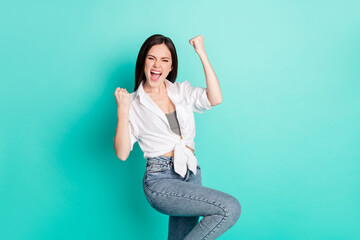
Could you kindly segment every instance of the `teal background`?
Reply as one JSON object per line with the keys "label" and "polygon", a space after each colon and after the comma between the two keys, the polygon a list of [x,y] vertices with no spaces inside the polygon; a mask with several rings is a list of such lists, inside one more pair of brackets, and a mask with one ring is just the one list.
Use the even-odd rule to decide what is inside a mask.
{"label": "teal background", "polygon": [[116,103],[113,95],[116,87],[124,87],[133,92],[135,63],[139,49],[146,38],[155,33],[160,33],[170,37],[176,46],[179,60],[178,81],[189,80],[193,85],[205,87],[206,83],[201,62],[188,40],[200,34],[204,36],[207,54],[220,82],[224,102],[203,114],[196,114],[196,150],[199,163],[202,167],[203,185],[234,195],[242,204],[242,213],[238,222],[219,239],[266,240],[360,239],[360,174],[360,28],[359,1],[196,1],[88,1],[82,1],[18,1],[1,3],[0,18],[1,33],[0,112],[0,239],[167,239],[168,217],[151,208],[143,194],[142,181],[146,161],[137,143],[128,160],[123,162],[116,158],[113,148],[113,139],[116,127]]}

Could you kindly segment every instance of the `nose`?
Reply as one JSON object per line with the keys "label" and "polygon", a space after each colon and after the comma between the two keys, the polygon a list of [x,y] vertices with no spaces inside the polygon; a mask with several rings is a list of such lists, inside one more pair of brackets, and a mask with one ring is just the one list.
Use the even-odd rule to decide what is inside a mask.
{"label": "nose", "polygon": [[155,68],[159,65],[157,60],[154,61],[154,66]]}

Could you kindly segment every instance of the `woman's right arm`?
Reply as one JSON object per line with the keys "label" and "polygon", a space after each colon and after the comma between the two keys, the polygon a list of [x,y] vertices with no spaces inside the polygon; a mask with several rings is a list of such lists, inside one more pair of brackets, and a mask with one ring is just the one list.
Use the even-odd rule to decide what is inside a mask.
{"label": "woman's right arm", "polygon": [[117,156],[120,160],[125,161],[128,157],[131,150],[131,143],[129,125],[129,120],[130,98],[130,94],[124,89],[118,87],[115,91],[115,95],[117,106],[117,127],[114,139],[114,148]]}

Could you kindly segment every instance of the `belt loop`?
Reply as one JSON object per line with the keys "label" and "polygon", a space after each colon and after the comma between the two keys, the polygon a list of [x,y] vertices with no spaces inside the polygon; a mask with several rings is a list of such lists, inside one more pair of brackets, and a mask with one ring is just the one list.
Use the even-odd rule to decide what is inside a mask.
{"label": "belt loop", "polygon": [[189,169],[187,169],[187,172],[184,180],[187,181],[189,177]]}

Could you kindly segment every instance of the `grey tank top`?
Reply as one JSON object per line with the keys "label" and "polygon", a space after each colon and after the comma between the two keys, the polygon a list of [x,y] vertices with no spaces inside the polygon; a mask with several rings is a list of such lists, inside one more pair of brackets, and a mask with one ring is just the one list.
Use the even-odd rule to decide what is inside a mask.
{"label": "grey tank top", "polygon": [[179,135],[181,134],[180,131],[180,129],[178,121],[176,115],[176,111],[173,112],[168,114],[165,114],[168,120],[171,130],[175,133]]}

